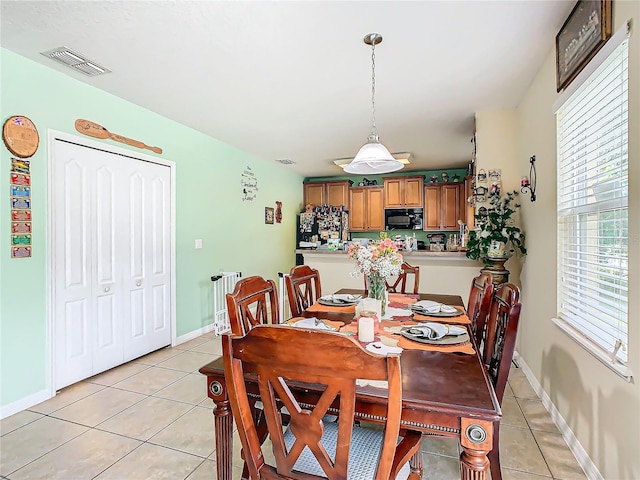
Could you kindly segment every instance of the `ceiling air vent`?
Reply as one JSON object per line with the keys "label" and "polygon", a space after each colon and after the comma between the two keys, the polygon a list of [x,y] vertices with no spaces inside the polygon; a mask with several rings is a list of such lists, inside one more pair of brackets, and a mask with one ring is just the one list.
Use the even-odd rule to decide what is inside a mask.
{"label": "ceiling air vent", "polygon": [[59,47],[42,53],[40,54],[59,62],[83,73],[89,76],[94,76],[112,72],[105,67],[101,66],[94,62],[71,50],[67,47]]}
{"label": "ceiling air vent", "polygon": [[295,164],[295,163],[293,160],[289,159],[278,159],[276,161],[284,165],[288,165]]}

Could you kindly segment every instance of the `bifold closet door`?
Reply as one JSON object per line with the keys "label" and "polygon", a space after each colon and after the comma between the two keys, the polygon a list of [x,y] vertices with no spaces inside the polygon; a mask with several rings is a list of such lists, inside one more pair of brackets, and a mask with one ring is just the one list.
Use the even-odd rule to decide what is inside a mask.
{"label": "bifold closet door", "polygon": [[128,166],[126,182],[128,204],[127,215],[127,230],[126,267],[124,272],[124,304],[125,312],[124,351],[125,361],[133,359],[169,344],[171,340],[170,319],[170,169],[165,166],[144,162],[137,162]]}
{"label": "bifold closet door", "polygon": [[53,263],[54,291],[54,359],[55,385],[57,389],[101,372],[161,347],[170,344],[170,192],[170,168],[108,152],[57,140],[55,144],[53,178],[54,259]]}

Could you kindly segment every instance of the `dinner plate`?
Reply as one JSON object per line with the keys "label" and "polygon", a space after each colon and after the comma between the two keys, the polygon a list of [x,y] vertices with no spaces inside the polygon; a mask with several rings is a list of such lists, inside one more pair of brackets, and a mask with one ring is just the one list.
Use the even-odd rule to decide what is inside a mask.
{"label": "dinner plate", "polygon": [[319,300],[318,298],[318,303],[325,306],[344,307],[348,306],[352,306],[357,304],[359,300],[349,301],[337,301],[325,300],[321,298]]}
{"label": "dinner plate", "polygon": [[402,336],[410,340],[415,341],[419,343],[435,345],[455,345],[464,343],[469,342],[470,338],[467,332],[461,335],[456,335],[454,336],[448,335],[436,340],[433,340],[412,334],[408,332],[409,327],[405,327],[399,332]]}
{"label": "dinner plate", "polygon": [[426,316],[439,317],[447,318],[456,317],[463,315],[462,311],[456,308],[456,312],[443,312],[431,313],[417,309],[411,309],[413,313],[415,313]]}

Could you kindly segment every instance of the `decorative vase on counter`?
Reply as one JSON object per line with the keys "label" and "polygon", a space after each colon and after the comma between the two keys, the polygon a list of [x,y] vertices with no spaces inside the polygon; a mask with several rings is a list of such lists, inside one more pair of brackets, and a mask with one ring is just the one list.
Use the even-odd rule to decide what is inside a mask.
{"label": "decorative vase on counter", "polygon": [[370,275],[367,277],[368,283],[368,297],[376,299],[381,301],[381,316],[384,316],[386,309],[386,278],[375,275]]}

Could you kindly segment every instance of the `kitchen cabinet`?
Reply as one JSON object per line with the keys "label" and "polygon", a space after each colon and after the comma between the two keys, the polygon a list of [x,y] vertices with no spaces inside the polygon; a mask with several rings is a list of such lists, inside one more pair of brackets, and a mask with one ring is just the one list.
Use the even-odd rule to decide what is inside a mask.
{"label": "kitchen cabinet", "polygon": [[464,182],[464,194],[461,200],[463,206],[462,207],[466,213],[466,223],[469,231],[473,230],[475,225],[475,206],[468,203],[468,199],[473,196],[473,176],[466,176]]}
{"label": "kitchen cabinet", "polygon": [[376,187],[357,187],[349,189],[350,217],[350,231],[384,231],[384,187],[378,186]]}
{"label": "kitchen cabinet", "polygon": [[423,208],[423,194],[424,176],[406,176],[404,177],[384,177],[384,194],[385,192],[384,205],[385,208]]}
{"label": "kitchen cabinet", "polygon": [[437,230],[459,230],[458,219],[465,223],[466,217],[466,209],[462,200],[466,192],[465,183],[443,183],[441,184],[429,184],[424,186],[424,230],[430,231]]}
{"label": "kitchen cabinet", "polygon": [[352,183],[350,180],[336,180],[338,181],[316,182],[303,182],[304,205],[310,204],[315,206],[324,204],[336,206],[344,205],[345,209],[349,210],[349,189]]}

